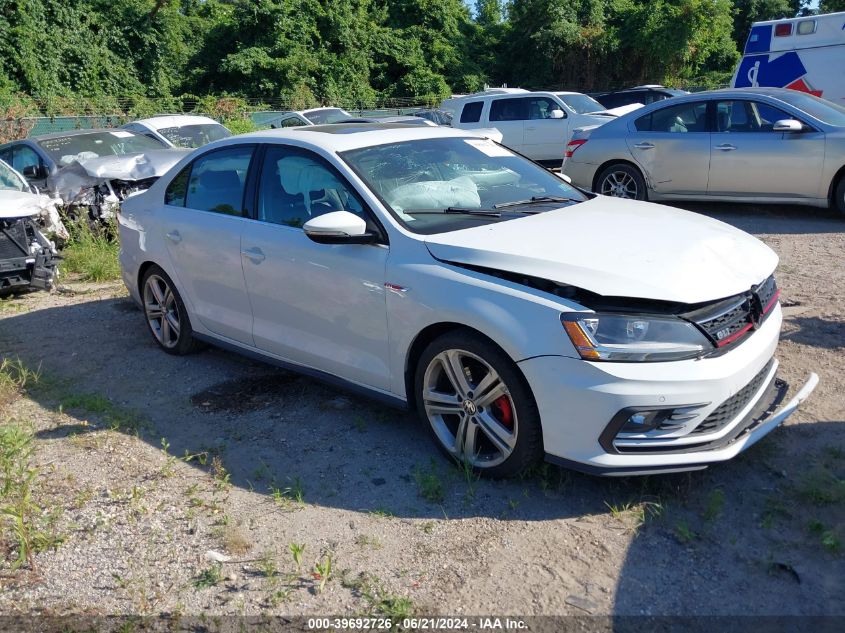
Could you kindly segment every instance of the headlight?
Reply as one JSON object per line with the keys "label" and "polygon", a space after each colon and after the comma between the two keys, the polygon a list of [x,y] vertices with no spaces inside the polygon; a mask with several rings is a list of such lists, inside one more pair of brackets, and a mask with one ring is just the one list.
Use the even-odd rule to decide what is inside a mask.
{"label": "headlight", "polygon": [[603,313],[563,313],[561,319],[564,329],[581,357],[586,360],[603,361],[666,361],[693,358],[714,347],[693,324],[674,317],[633,316]]}

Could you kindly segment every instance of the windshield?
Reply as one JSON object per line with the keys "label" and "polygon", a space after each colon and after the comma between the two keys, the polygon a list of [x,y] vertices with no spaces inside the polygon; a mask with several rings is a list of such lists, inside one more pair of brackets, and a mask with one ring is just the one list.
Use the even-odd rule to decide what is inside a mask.
{"label": "windshield", "polygon": [[607,109],[593,98],[583,94],[576,94],[556,93],[557,96],[568,106],[578,114],[582,114],[603,111]]}
{"label": "windshield", "polygon": [[790,90],[776,96],[777,98],[799,109],[820,121],[826,124],[845,127],[845,108],[841,105],[822,99],[810,94],[794,90]]}
{"label": "windshield", "polygon": [[303,112],[303,115],[314,124],[318,124],[335,123],[351,117],[350,113],[338,108],[327,108],[316,110]]}
{"label": "windshield", "polygon": [[207,124],[196,124],[165,128],[158,128],[158,132],[177,147],[190,148],[196,148],[211,142],[231,136],[231,132],[226,128],[218,123],[209,123]]}
{"label": "windshield", "polygon": [[434,234],[522,217],[526,214],[547,211],[567,204],[586,200],[586,196],[547,170],[487,139],[450,137],[408,141],[347,151],[340,155],[406,228],[417,233]]}
{"label": "windshield", "polygon": [[27,184],[11,167],[1,160],[0,161],[0,190],[8,190],[29,192],[29,188]]}
{"label": "windshield", "polygon": [[106,156],[122,155],[162,149],[166,147],[163,143],[145,136],[137,135],[126,130],[116,129],[111,131],[101,131],[43,139],[37,142],[50,156],[58,165],[67,165],[76,160],[81,160]]}

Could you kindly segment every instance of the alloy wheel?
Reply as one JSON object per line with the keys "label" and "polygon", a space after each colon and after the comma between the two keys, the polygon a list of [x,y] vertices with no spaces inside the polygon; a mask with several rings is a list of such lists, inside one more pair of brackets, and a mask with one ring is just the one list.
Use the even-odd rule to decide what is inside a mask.
{"label": "alloy wheel", "polygon": [[491,468],[502,463],[510,457],[516,447],[518,432],[518,422],[515,404],[506,384],[492,366],[479,356],[463,350],[450,349],[437,354],[428,365],[423,382],[423,405],[430,425],[443,446],[455,459],[480,469]]}
{"label": "alloy wheel", "polygon": [[144,288],[144,307],[147,320],[154,335],[161,345],[169,349],[175,348],[179,341],[180,327],[180,317],[176,297],[167,280],[154,274],[147,278]]}
{"label": "alloy wheel", "polygon": [[637,182],[631,174],[621,170],[612,172],[605,177],[601,185],[601,194],[616,197],[633,199],[637,199],[638,189]]}

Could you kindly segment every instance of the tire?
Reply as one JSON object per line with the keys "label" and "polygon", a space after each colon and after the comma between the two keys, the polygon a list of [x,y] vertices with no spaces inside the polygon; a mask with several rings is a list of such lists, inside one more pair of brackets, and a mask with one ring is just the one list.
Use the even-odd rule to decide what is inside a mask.
{"label": "tire", "polygon": [[622,163],[615,163],[603,170],[596,181],[595,193],[616,197],[639,200],[647,200],[647,195],[645,181],[638,169],[630,165]]}
{"label": "tire", "polygon": [[845,173],[839,179],[834,191],[833,207],[841,214],[845,217]]}
{"label": "tire", "polygon": [[179,293],[169,276],[158,265],[152,265],[143,275],[140,289],[145,319],[152,337],[162,350],[172,355],[186,355],[199,349],[201,345],[193,336],[193,332],[187,311]]}
{"label": "tire", "polygon": [[[540,461],[543,454],[540,416],[530,388],[515,364],[502,350],[480,335],[466,331],[452,331],[433,341],[422,354],[417,364],[414,383],[418,414],[440,450],[457,463],[469,465],[474,472],[492,478],[506,478],[516,476]],[[456,366],[464,371],[456,375]]]}

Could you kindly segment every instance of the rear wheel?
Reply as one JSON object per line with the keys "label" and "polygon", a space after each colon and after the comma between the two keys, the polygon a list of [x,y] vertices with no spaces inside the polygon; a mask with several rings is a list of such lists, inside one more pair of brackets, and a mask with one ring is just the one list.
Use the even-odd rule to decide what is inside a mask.
{"label": "rear wheel", "polygon": [[181,355],[191,353],[200,347],[199,342],[194,339],[189,317],[182,300],[171,279],[160,267],[153,265],[145,273],[142,280],[141,291],[145,317],[151,334],[158,345],[168,354]]}
{"label": "rear wheel", "polygon": [[440,450],[460,464],[466,464],[476,472],[491,477],[512,477],[539,461],[542,455],[541,425],[537,407],[529,388],[513,361],[494,345],[480,336],[469,332],[455,332],[444,335],[429,345],[420,358],[416,372],[415,388],[419,414]]}
{"label": "rear wheel", "polygon": [[834,192],[834,208],[840,212],[838,213],[845,215],[845,173],[840,177]]}
{"label": "rear wheel", "polygon": [[645,181],[637,168],[623,163],[617,163],[611,165],[602,171],[597,180],[595,192],[603,195],[638,200],[646,200],[646,194]]}

